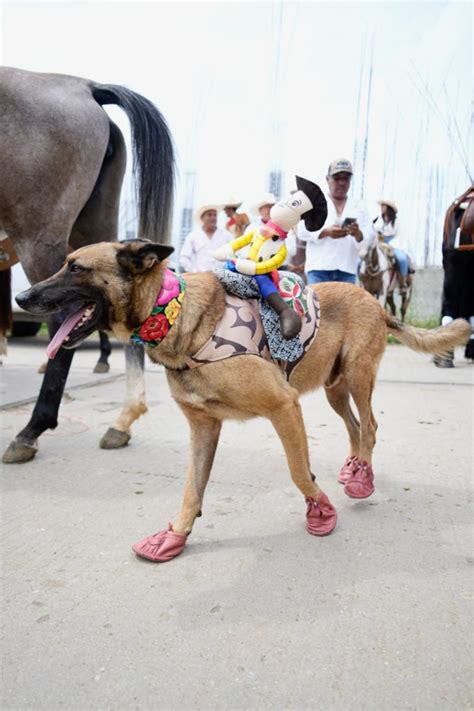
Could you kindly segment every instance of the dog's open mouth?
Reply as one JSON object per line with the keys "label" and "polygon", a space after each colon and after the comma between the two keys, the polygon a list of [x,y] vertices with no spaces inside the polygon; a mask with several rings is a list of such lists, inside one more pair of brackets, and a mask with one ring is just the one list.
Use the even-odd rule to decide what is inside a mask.
{"label": "dog's open mouth", "polygon": [[61,325],[53,337],[47,348],[47,354],[50,359],[54,358],[61,347],[70,348],[74,348],[96,329],[98,320],[96,304],[89,303],[70,314]]}

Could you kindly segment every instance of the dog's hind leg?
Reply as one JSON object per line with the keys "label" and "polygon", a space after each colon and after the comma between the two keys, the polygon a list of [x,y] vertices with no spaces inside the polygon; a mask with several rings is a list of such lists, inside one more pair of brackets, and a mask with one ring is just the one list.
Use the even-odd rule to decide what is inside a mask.
{"label": "dog's hind leg", "polygon": [[309,465],[309,454],[304,422],[296,391],[290,388],[282,393],[272,412],[268,416],[280,438],[284,447],[292,479],[296,485],[305,497],[307,505],[307,519],[306,528],[308,532],[314,535],[327,535],[335,528],[337,520],[337,513],[326,495],[313,480]]}
{"label": "dog's hind leg", "polygon": [[372,462],[372,454],[376,439],[377,423],[372,409],[371,402],[377,367],[378,363],[361,360],[351,366],[346,376],[350,391],[358,410],[360,421],[360,437],[359,454],[353,464],[351,474],[345,485],[344,493],[353,498],[366,498],[374,492]]}
{"label": "dog's hind leg", "polygon": [[196,517],[200,516],[205,489],[208,482],[220,434],[222,423],[221,421],[201,411],[179,402],[181,408],[187,419],[190,427],[191,443],[190,459],[187,474],[183,503],[181,511],[173,526],[173,530],[188,535],[190,534]]}
{"label": "dog's hind leg", "polygon": [[346,426],[349,437],[350,445],[350,454],[346,459],[342,467],[337,480],[344,485],[351,478],[353,468],[359,456],[360,440],[360,425],[350,406],[350,395],[349,388],[343,376],[334,386],[325,386],[325,392],[328,402],[338,415],[343,419]]}
{"label": "dog's hind leg", "polygon": [[100,441],[100,447],[104,449],[115,449],[126,445],[131,438],[130,428],[134,421],[147,411],[144,374],[144,350],[142,346],[130,343],[124,346],[126,366],[126,395],[122,410],[117,420],[107,431]]}

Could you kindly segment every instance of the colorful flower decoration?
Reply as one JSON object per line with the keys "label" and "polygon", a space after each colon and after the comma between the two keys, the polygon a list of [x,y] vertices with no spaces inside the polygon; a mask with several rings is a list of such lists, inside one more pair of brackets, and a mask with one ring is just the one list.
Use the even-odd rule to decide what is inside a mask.
{"label": "colorful flower decoration", "polygon": [[162,287],[153,307],[150,315],[140,326],[135,329],[130,338],[133,342],[153,347],[158,345],[167,335],[170,329],[175,322],[179,314],[184,297],[185,291],[185,284],[184,280],[180,275],[176,276],[169,270],[166,270]]}

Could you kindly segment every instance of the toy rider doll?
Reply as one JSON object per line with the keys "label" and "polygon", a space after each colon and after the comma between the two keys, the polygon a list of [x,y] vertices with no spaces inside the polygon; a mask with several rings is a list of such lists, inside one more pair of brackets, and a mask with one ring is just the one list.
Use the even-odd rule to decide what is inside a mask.
{"label": "toy rider doll", "polygon": [[[292,339],[300,332],[302,325],[301,317],[286,303],[278,291],[279,274],[277,270],[285,262],[287,255],[285,240],[289,231],[303,218],[307,230],[315,231],[321,228],[327,218],[327,206],[325,197],[317,185],[303,178],[296,176],[297,189],[288,200],[278,202],[270,209],[270,219],[267,223],[252,230],[235,240],[224,245],[213,253],[214,258],[221,261],[229,260],[226,267],[239,273],[255,278],[262,298],[279,314],[281,332],[285,339]],[[247,258],[235,258],[235,253],[250,244]]]}

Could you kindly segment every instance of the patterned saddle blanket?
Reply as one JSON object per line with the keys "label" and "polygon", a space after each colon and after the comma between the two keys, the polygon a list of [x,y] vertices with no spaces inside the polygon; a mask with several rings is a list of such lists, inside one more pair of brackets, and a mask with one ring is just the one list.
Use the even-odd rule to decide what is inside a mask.
{"label": "patterned saddle blanket", "polygon": [[215,272],[225,289],[226,308],[222,319],[216,326],[214,334],[188,362],[188,367],[192,368],[233,356],[248,354],[255,355],[274,362],[281,368],[287,379],[317,336],[320,320],[319,300],[313,289],[305,286],[301,278],[294,274],[285,272],[280,273],[279,291],[282,296],[302,317],[302,328],[299,336],[287,341],[281,334],[278,314],[265,302],[260,299],[260,293],[254,279],[224,269],[220,269]]}

